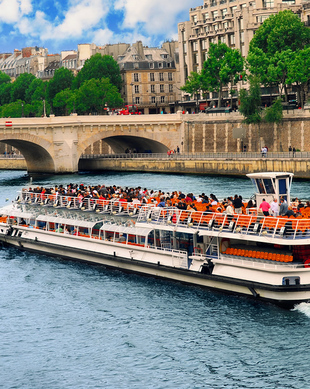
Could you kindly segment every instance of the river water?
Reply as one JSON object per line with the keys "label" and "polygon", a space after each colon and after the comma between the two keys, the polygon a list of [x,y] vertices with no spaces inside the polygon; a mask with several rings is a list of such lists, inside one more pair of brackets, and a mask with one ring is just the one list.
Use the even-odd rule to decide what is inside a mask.
{"label": "river water", "polygon": [[[118,389],[139,388],[233,388],[287,388],[306,389],[310,387],[308,370],[310,315],[310,306],[303,303],[290,312],[273,306],[197,288],[92,266],[6,248],[0,250],[0,278],[1,282],[0,303],[0,388],[40,389],[45,388],[114,388]],[[215,193],[219,198],[238,193],[248,197],[254,192],[248,179],[234,178],[122,173],[104,174],[58,176],[34,179],[32,184],[42,185],[75,182],[96,184],[100,183],[157,188],[167,191],[180,190],[197,193]],[[24,172],[0,171],[0,205],[5,205],[21,187],[29,185],[29,179]],[[310,199],[309,182],[294,182],[292,196]]]}

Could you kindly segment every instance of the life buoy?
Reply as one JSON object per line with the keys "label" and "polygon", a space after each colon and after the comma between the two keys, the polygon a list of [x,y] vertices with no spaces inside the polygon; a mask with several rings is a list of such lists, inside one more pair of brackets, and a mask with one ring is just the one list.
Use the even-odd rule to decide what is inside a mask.
{"label": "life buoy", "polygon": [[228,248],[230,243],[230,239],[228,238],[223,238],[221,242],[220,251],[222,253],[224,253],[227,249]]}
{"label": "life buoy", "polygon": [[304,267],[306,268],[310,268],[310,258],[308,259],[304,262]]}
{"label": "life buoy", "polygon": [[202,254],[202,248],[200,247],[194,247],[194,253],[197,253]]}

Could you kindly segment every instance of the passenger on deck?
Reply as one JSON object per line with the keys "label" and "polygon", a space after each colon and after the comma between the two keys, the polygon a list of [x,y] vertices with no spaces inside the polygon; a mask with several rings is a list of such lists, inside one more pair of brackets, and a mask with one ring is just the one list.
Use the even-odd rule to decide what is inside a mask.
{"label": "passenger on deck", "polygon": [[279,215],[281,216],[285,216],[288,210],[288,205],[285,199],[284,201],[284,198],[281,198],[280,202],[280,206]]}
{"label": "passenger on deck", "polygon": [[286,216],[290,217],[291,216],[295,216],[295,214],[291,206],[289,206],[287,211],[285,215]]}
{"label": "passenger on deck", "polygon": [[188,210],[193,211],[197,211],[197,209],[194,203],[190,203],[192,204],[188,204],[187,209]]}
{"label": "passenger on deck", "polygon": [[269,216],[269,213],[270,205],[263,197],[263,200],[259,207],[262,211],[264,215],[265,216]]}
{"label": "passenger on deck", "polygon": [[233,215],[234,213],[234,209],[231,201],[229,201],[225,211],[223,213],[227,214],[228,215]]}
{"label": "passenger on deck", "polygon": [[181,200],[178,204],[177,207],[178,209],[182,210],[186,210],[187,208],[187,206],[185,202]]}
{"label": "passenger on deck", "polygon": [[243,204],[242,203],[242,199],[237,194],[234,196],[233,205],[235,209],[235,213],[240,214],[242,213],[242,208]]}
{"label": "passenger on deck", "polygon": [[274,199],[270,205],[270,207],[271,215],[275,216],[279,216],[279,208],[278,203],[276,198],[274,198]]}

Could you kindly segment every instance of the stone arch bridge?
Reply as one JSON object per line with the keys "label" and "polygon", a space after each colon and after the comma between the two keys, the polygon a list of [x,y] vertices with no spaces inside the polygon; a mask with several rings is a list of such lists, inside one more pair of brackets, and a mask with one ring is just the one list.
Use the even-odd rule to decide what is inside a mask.
{"label": "stone arch bridge", "polygon": [[173,149],[184,144],[184,122],[182,113],[167,115],[132,115],[128,116],[118,115],[112,116],[82,116],[74,115],[65,117],[25,118],[0,119],[0,141],[8,144],[18,149],[24,155],[29,173],[68,173],[77,172],[80,157],[89,146],[102,139],[110,146],[110,150],[115,153],[123,153],[127,148],[141,152],[150,151],[154,153],[165,153],[169,149]]}

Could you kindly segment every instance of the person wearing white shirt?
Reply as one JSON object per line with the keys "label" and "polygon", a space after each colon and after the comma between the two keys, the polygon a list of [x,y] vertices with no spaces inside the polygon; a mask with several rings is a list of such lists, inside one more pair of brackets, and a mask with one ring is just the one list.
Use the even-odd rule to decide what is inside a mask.
{"label": "person wearing white shirt", "polygon": [[270,210],[272,215],[275,216],[279,216],[279,206],[277,200],[278,199],[274,199],[270,205]]}

